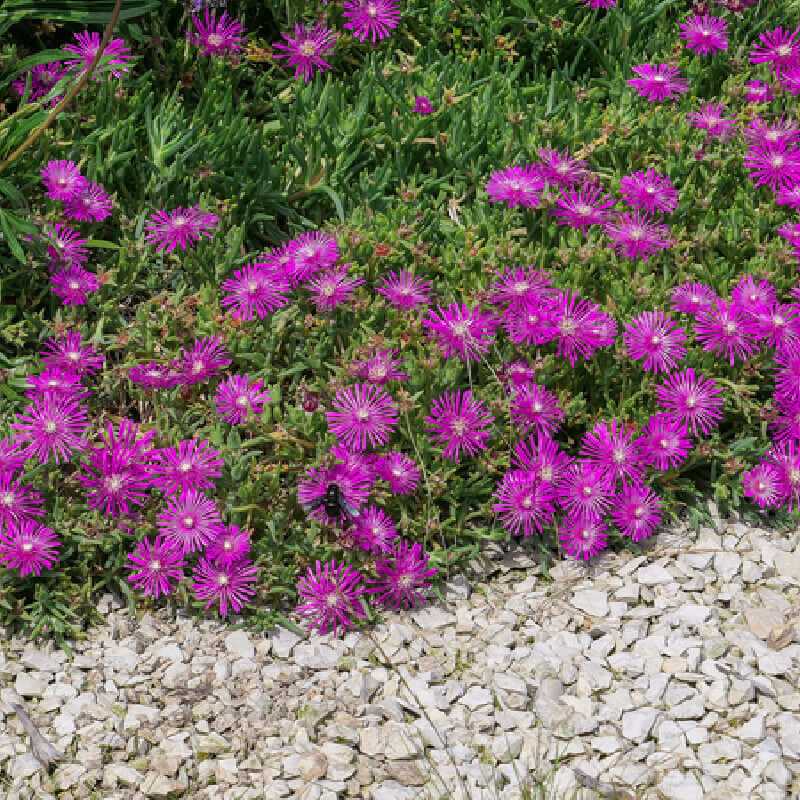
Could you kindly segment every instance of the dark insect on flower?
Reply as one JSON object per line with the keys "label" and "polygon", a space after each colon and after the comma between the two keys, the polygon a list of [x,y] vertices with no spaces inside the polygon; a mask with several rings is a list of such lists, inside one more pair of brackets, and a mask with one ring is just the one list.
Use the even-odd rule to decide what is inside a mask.
{"label": "dark insect on flower", "polygon": [[312,511],[321,507],[329,517],[339,521],[343,527],[351,525],[360,514],[359,510],[348,502],[338,483],[329,483],[323,496],[304,506],[307,511]]}

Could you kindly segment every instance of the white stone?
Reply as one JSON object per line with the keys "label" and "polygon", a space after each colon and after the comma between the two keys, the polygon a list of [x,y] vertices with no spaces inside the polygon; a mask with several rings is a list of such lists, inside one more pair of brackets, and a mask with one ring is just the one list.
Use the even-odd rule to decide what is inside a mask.
{"label": "white stone", "polygon": [[225,637],[225,647],[228,653],[238,658],[246,658],[252,660],[255,656],[255,648],[247,633],[242,630],[237,630],[232,632]]}
{"label": "white stone", "polygon": [[655,586],[670,583],[675,580],[671,573],[662,566],[657,564],[653,564],[640,568],[636,573],[636,577],[639,584],[646,586]]}
{"label": "white stone", "polygon": [[737,573],[741,566],[741,557],[738,553],[732,552],[720,552],[715,554],[714,561],[714,569],[719,576],[726,582],[730,581]]}
{"label": "white stone", "polygon": [[667,800],[703,800],[704,791],[702,786],[693,773],[682,772],[678,770],[670,770],[663,778],[658,785],[658,789],[662,796]]}
{"label": "white stone", "polygon": [[21,697],[42,697],[47,687],[47,682],[43,680],[34,677],[28,673],[24,672],[17,673],[15,684],[15,689]]}
{"label": "white stone", "polygon": [[572,605],[587,614],[599,617],[604,617],[608,615],[609,611],[608,597],[607,592],[598,590],[584,589],[574,593],[571,600]]}
{"label": "white stone", "polygon": [[479,686],[473,686],[460,698],[459,703],[464,705],[472,711],[485,706],[492,706],[494,701],[492,693],[486,688]]}
{"label": "white stone", "polygon": [[650,733],[659,714],[658,710],[651,708],[641,708],[624,713],[622,717],[622,732],[624,737],[629,740],[639,743],[645,741]]}
{"label": "white stone", "polygon": [[23,780],[30,777],[43,768],[42,766],[32,753],[25,753],[27,754],[17,756],[12,763],[10,771],[11,778],[16,781]]}
{"label": "white stone", "polygon": [[709,607],[697,604],[688,603],[683,605],[677,610],[676,615],[679,621],[684,624],[691,625],[699,625],[705,623],[708,619],[711,613],[711,609]]}
{"label": "white stone", "polygon": [[418,789],[413,787],[406,787],[394,780],[389,780],[373,786],[371,790],[371,796],[372,800],[415,800],[420,794]]}

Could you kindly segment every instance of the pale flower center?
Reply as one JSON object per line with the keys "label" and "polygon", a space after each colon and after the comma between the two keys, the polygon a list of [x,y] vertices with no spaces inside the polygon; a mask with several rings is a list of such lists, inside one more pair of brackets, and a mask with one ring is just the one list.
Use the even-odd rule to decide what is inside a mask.
{"label": "pale flower center", "polygon": [[543,407],[541,403],[537,401],[533,404],[532,408],[535,413],[541,413],[543,409]]}
{"label": "pale flower center", "polygon": [[209,44],[215,47],[220,46],[223,42],[223,37],[215,33],[211,33],[213,34],[208,35],[207,40]]}
{"label": "pale flower center", "polygon": [[191,462],[184,461],[180,463],[178,468],[180,472],[185,473],[189,472],[192,467]]}
{"label": "pale flower center", "polygon": [[66,353],[66,357],[71,361],[78,361],[80,358],[80,353],[73,351]]}
{"label": "pale flower center", "polygon": [[532,507],[532,499],[530,495],[526,495],[523,499],[521,503],[522,507],[528,509]]}
{"label": "pale flower center", "polygon": [[249,400],[247,396],[242,395],[237,398],[235,402],[238,407],[242,408],[246,408],[249,404]]}
{"label": "pale flower center", "polygon": [[74,291],[79,289],[80,287],[79,282],[72,280],[67,287]]}
{"label": "pale flower center", "polygon": [[413,583],[412,578],[408,575],[404,575],[399,578],[398,583],[399,586],[404,589],[409,589],[413,587]]}
{"label": "pale flower center", "polygon": [[204,368],[204,362],[201,360],[197,360],[193,362],[191,370],[195,374],[202,372]]}
{"label": "pale flower center", "polygon": [[774,142],[778,141],[780,137],[780,133],[778,131],[770,130],[765,134],[765,138],[767,141]]}
{"label": "pale flower center", "polygon": [[773,168],[779,168],[783,166],[784,162],[784,157],[778,154],[771,157],[770,163]]}
{"label": "pale flower center", "polygon": [[188,222],[187,218],[183,216],[177,216],[173,221],[174,227],[181,227],[185,226]]}
{"label": "pale flower center", "polygon": [[644,507],[638,506],[634,511],[634,517],[638,519],[640,519],[644,516],[645,512],[645,511]]}
{"label": "pale flower center", "polygon": [[149,565],[150,570],[156,572],[154,571],[159,571],[161,568],[161,562],[158,560],[152,560]]}
{"label": "pale flower center", "polygon": [[324,285],[323,285],[321,289],[321,293],[323,296],[330,297],[334,295],[336,288],[333,284],[329,283]]}
{"label": "pale flower center", "polygon": [[778,47],[776,51],[778,55],[782,57],[786,57],[792,54],[792,46],[789,44],[783,44]]}
{"label": "pale flower center", "polygon": [[643,238],[645,234],[644,229],[639,226],[633,226],[630,230],[629,235],[630,239],[635,240],[639,240]]}
{"label": "pale flower center", "polygon": [[184,527],[192,529],[195,525],[195,519],[190,516],[184,516],[183,521]]}
{"label": "pale flower center", "polygon": [[404,472],[402,468],[400,467],[394,467],[391,471],[393,476],[397,478],[403,477],[404,476]]}
{"label": "pale flower center", "polygon": [[725,323],[723,327],[725,332],[730,335],[736,332],[736,326],[734,322],[730,321]]}
{"label": "pale flower center", "polygon": [[385,365],[381,364],[376,364],[371,366],[368,373],[370,378],[374,379],[378,379],[386,377],[387,371]]}
{"label": "pale flower center", "polygon": [[12,507],[14,500],[14,496],[11,492],[6,492],[2,497],[0,501],[6,507]]}
{"label": "pale flower center", "polygon": [[223,544],[223,549],[227,551],[228,551],[232,550],[233,546],[231,541],[230,540],[226,540]]}
{"label": "pale flower center", "polygon": [[247,284],[247,288],[249,292],[253,293],[257,291],[259,287],[258,283],[254,281],[252,281]]}
{"label": "pale flower center", "polygon": [[664,83],[666,80],[665,76],[661,75],[657,75],[653,77],[653,81],[657,83]]}
{"label": "pale flower center", "polygon": [[593,491],[591,487],[587,486],[585,486],[582,491],[583,495],[586,497],[591,497],[593,493]]}
{"label": "pale flower center", "polygon": [[300,50],[301,54],[308,57],[314,56],[316,53],[316,45],[310,41],[306,41],[301,45]]}
{"label": "pale flower center", "polygon": [[591,529],[582,529],[580,536],[583,541],[589,541],[591,538]]}
{"label": "pale flower center", "polygon": [[785,323],[785,319],[780,315],[775,315],[773,319],[774,324],[777,326],[783,326]]}
{"label": "pale flower center", "polygon": [[45,423],[44,429],[46,433],[52,434],[57,431],[57,424],[53,421],[49,421]]}
{"label": "pale flower center", "polygon": [[112,475],[107,478],[106,482],[106,486],[110,491],[115,492],[119,490],[122,485],[122,481],[119,475]]}
{"label": "pale flower center", "polygon": [[592,207],[586,204],[582,203],[576,206],[576,213],[582,216],[586,216],[592,213]]}
{"label": "pale flower center", "polygon": [[229,583],[229,579],[227,575],[221,575],[217,577],[217,582],[219,586],[225,586]]}
{"label": "pale flower center", "polygon": [[656,188],[652,186],[648,186],[645,188],[645,192],[650,195],[652,195],[656,193]]}
{"label": "pale flower center", "polygon": [[695,407],[698,401],[695,395],[689,394],[686,399],[686,406],[691,409]]}
{"label": "pale flower center", "polygon": [[613,459],[615,463],[620,464],[624,463],[626,456],[625,451],[620,448],[613,450]]}
{"label": "pale flower center", "polygon": [[460,322],[452,325],[452,330],[455,335],[460,337],[464,337],[468,332],[469,324],[464,322]]}
{"label": "pale flower center", "polygon": [[514,284],[513,291],[518,294],[523,294],[528,290],[529,286],[527,282],[522,281]]}
{"label": "pale flower center", "polygon": [[22,550],[25,552],[31,552],[33,549],[33,543],[29,542],[25,542],[22,546]]}
{"label": "pale flower center", "polygon": [[540,471],[540,477],[542,481],[548,482],[552,481],[553,477],[553,471],[551,467],[543,467]]}
{"label": "pale flower center", "polygon": [[453,421],[452,426],[453,431],[459,436],[463,436],[467,428],[466,421],[460,418]]}
{"label": "pale flower center", "polygon": [[791,469],[789,475],[791,484],[796,484],[800,483],[800,471],[796,469]]}
{"label": "pale flower center", "polygon": [[366,10],[369,17],[375,18],[378,13],[378,9],[374,3],[369,3]]}
{"label": "pale flower center", "polygon": [[651,338],[651,342],[653,345],[657,345],[661,343],[662,339],[659,335],[653,335]]}

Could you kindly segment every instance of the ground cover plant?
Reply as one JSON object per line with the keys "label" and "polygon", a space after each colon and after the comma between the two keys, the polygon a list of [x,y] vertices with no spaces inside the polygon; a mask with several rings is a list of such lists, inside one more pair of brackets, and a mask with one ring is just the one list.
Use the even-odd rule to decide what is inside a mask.
{"label": "ground cover plant", "polygon": [[0,124],[1,280],[0,623],[38,634],[72,635],[91,617],[100,591],[187,605],[265,626],[302,617],[315,630],[340,632],[388,608],[409,608],[429,599],[443,576],[468,562],[487,540],[526,537],[547,557],[591,558],[609,547],[636,547],[677,514],[701,513],[703,499],[773,517],[796,508],[800,494],[800,193],[800,39],[798,10],[788,2],[496,1],[351,0],[313,3],[112,3],[95,5],[10,3],[1,20],[5,118]]}

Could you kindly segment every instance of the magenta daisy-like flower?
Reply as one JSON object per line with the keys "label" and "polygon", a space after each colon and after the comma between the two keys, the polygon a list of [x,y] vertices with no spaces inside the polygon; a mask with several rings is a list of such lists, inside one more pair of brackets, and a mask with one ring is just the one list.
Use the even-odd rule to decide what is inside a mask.
{"label": "magenta daisy-like flower", "polygon": [[345,502],[350,506],[357,509],[366,501],[374,481],[373,470],[362,464],[349,460],[344,463],[325,468],[319,467],[310,468],[305,477],[298,485],[298,500],[310,517],[328,525],[334,524],[338,518],[329,516],[320,502],[331,484],[337,485]]}
{"label": "magenta daisy-like flower", "polygon": [[505,363],[501,366],[500,373],[500,377],[508,391],[514,391],[529,385],[535,381],[536,377],[536,371],[526,360],[518,360]]}
{"label": "magenta daisy-like flower", "polygon": [[631,207],[641,209],[649,213],[661,212],[666,213],[672,213],[678,205],[678,194],[669,177],[661,175],[651,168],[645,171],[636,172],[622,178],[620,184],[620,191],[624,199]]}
{"label": "magenta daisy-like flower", "polygon": [[234,319],[248,321],[255,317],[262,320],[278,309],[288,304],[289,281],[287,277],[272,269],[265,263],[257,262],[246,266],[234,272],[232,277],[225,280],[220,287],[228,294],[221,299],[221,305],[226,308]]}
{"label": "magenta daisy-like flower", "polygon": [[393,495],[404,495],[411,494],[417,487],[420,477],[420,470],[415,461],[404,453],[398,452],[390,452],[377,458],[374,466],[377,476],[389,484],[390,490]]}
{"label": "magenta daisy-like flower", "polygon": [[322,634],[330,632],[342,633],[354,627],[356,621],[366,617],[361,598],[366,592],[361,573],[347,565],[331,560],[323,565],[317,560],[316,569],[308,568],[306,575],[298,580],[297,589],[299,597],[303,602],[297,607],[297,613],[306,619],[311,628]]}
{"label": "magenta daisy-like flower", "polygon": [[197,600],[204,601],[206,610],[216,603],[220,615],[226,617],[231,610],[238,614],[244,606],[252,600],[256,593],[255,585],[259,571],[252,563],[244,559],[228,565],[213,563],[205,558],[201,558],[193,573],[193,583],[192,588],[194,596]]}
{"label": "magenta daisy-like flower", "polygon": [[685,423],[681,420],[676,418],[670,413],[658,413],[651,416],[642,431],[642,449],[644,457],[649,464],[661,471],[677,468],[684,462],[691,448],[691,443]]}
{"label": "magenta daisy-like flower", "polygon": [[175,448],[166,448],[153,451],[151,456],[150,471],[153,486],[168,495],[173,495],[189,489],[201,490],[214,488],[214,480],[220,477],[224,463],[218,451],[210,446],[207,440],[198,441],[194,439],[181,441]]}
{"label": "magenta daisy-like flower", "polygon": [[41,177],[49,199],[61,202],[68,202],[82,193],[88,185],[87,179],[81,174],[80,169],[75,162],[68,160],[50,160],[41,171]]}
{"label": "magenta daisy-like flower", "polygon": [[778,507],[785,499],[784,486],[781,476],[781,472],[776,465],[768,463],[761,463],[752,469],[743,473],[742,480],[743,494],[761,508],[771,508]]}
{"label": "magenta daisy-like flower", "polygon": [[800,343],[790,340],[776,350],[775,363],[777,367],[775,382],[775,393],[776,399],[781,405],[788,406],[800,402]]}
{"label": "magenta daisy-like flower", "polygon": [[616,336],[616,324],[613,319],[600,310],[598,305],[580,297],[577,293],[563,292],[558,294],[554,308],[556,322],[557,346],[558,355],[565,358],[573,368],[579,356],[585,360],[589,360],[596,350],[613,344]]}
{"label": "magenta daisy-like flower", "polygon": [[709,138],[726,138],[731,135],[735,126],[735,121],[724,117],[725,105],[720,103],[704,103],[698,111],[687,114],[687,119],[694,128],[705,130]]}
{"label": "magenta daisy-like flower", "polygon": [[113,204],[110,196],[100,184],[94,183],[89,183],[65,204],[65,214],[69,219],[85,222],[100,222],[111,216]]}
{"label": "magenta daisy-like flower", "polygon": [[727,358],[732,367],[737,359],[746,360],[757,351],[758,345],[751,335],[749,323],[746,313],[735,303],[719,300],[713,308],[698,315],[695,325],[695,333],[697,341],[702,344],[704,350]]}
{"label": "magenta daisy-like flower", "polygon": [[640,444],[634,432],[614,419],[609,422],[599,422],[583,438],[580,455],[583,460],[593,463],[609,474],[614,481],[622,479],[623,483],[640,483],[644,476],[644,463]]}
{"label": "magenta daisy-like flower", "polygon": [[514,393],[510,400],[510,416],[515,425],[527,432],[532,429],[551,435],[558,429],[564,418],[564,413],[559,404],[556,396],[543,386],[532,384],[521,388]]}
{"label": "magenta daisy-like flower", "polygon": [[711,310],[720,299],[714,291],[705,284],[694,282],[686,282],[675,288],[671,294],[672,308],[677,312],[696,316],[705,311]]}
{"label": "magenta daisy-like flower", "polygon": [[221,529],[217,537],[207,546],[205,555],[212,563],[227,566],[237,563],[249,557],[251,546],[250,532],[234,524],[230,524]]}
{"label": "magenta daisy-like flower", "polygon": [[[73,35],[77,43],[64,45],[63,49],[75,55],[75,59],[67,60],[66,65],[71,70],[75,70],[81,75],[88,71],[96,56],[101,44],[101,35],[97,32],[84,31]],[[112,38],[103,51],[101,59],[94,73],[96,79],[102,74],[109,74],[116,78],[120,78],[129,70],[131,58],[130,52],[124,40],[120,38]]]}
{"label": "magenta daisy-like flower", "polygon": [[487,447],[487,442],[491,435],[490,428],[493,421],[492,415],[481,401],[474,398],[471,391],[457,391],[445,393],[433,401],[430,415],[426,417],[425,422],[432,431],[431,436],[434,442],[443,448],[443,457],[454,462],[460,461],[462,455],[473,456]]}
{"label": "magenta daisy-like flower", "polygon": [[134,449],[118,445],[109,449],[95,449],[90,452],[88,464],[82,465],[78,480],[88,491],[87,498],[87,506],[112,517],[131,513],[132,508],[140,507],[148,499],[151,483],[143,456]]}
{"label": "magenta daisy-like flower", "polygon": [[183,579],[184,556],[177,544],[159,535],[152,539],[144,539],[138,543],[134,551],[127,556],[132,571],[128,580],[136,589],[153,598],[170,595],[179,581]]}
{"label": "magenta daisy-like flower", "polygon": [[[13,82],[12,86],[16,94],[22,99],[27,88],[27,80],[30,75],[30,89],[29,102],[34,102],[47,96],[59,82],[68,74],[63,62],[50,62],[43,64],[37,65]],[[50,104],[55,105],[61,100],[60,95],[51,99]]]}
{"label": "magenta daisy-like flower", "polygon": [[230,365],[232,360],[220,337],[215,336],[197,339],[191,349],[182,353],[179,368],[184,384],[191,385],[205,382],[217,375],[219,371]]}
{"label": "magenta daisy-like flower", "polygon": [[453,303],[446,308],[439,307],[430,311],[422,323],[429,336],[435,339],[445,357],[457,356],[466,362],[478,361],[489,351],[496,329],[501,322],[491,314],[483,313],[479,308],[470,308],[464,304]]}
{"label": "magenta daisy-like flower", "polygon": [[559,299],[563,296],[559,293],[554,297],[541,297],[537,301],[531,300],[520,306],[511,306],[503,316],[502,323],[511,341],[518,345],[540,345],[545,344],[557,338],[559,334],[559,324],[562,320],[559,304]]}
{"label": "magenta daisy-like flower", "polygon": [[202,210],[199,206],[189,208],[179,207],[170,212],[163,210],[155,212],[151,215],[145,228],[147,232],[146,240],[149,244],[153,244],[158,252],[172,252],[177,248],[186,251],[189,246],[198,243],[203,237],[211,238],[219,220],[216,215]]}
{"label": "magenta daisy-like flower", "polygon": [[389,515],[377,506],[369,506],[361,512],[356,520],[352,533],[356,546],[369,553],[387,553],[391,551],[398,536],[396,525]]}
{"label": "magenta daisy-like flower", "polygon": [[800,406],[794,402],[787,402],[777,398],[776,402],[778,414],[770,423],[770,427],[773,440],[778,443],[786,441],[796,441],[800,440]]}
{"label": "magenta daisy-like flower", "polygon": [[743,132],[746,142],[751,145],[778,146],[787,147],[800,142],[800,126],[793,120],[782,117],[776,119],[769,123],[757,115],[746,127]]}
{"label": "magenta daisy-like flower", "polygon": [[311,80],[315,71],[324,72],[332,67],[324,58],[335,47],[336,34],[330,29],[318,23],[312,27],[297,23],[292,33],[282,33],[285,43],[280,42],[273,45],[273,49],[281,51],[274,58],[286,59],[288,67],[294,67],[296,79],[302,77],[307,83]]}
{"label": "magenta daisy-like flower", "polygon": [[85,435],[88,425],[86,409],[73,399],[48,395],[44,395],[36,398],[19,416],[18,421],[12,425],[18,441],[29,443],[24,450],[26,457],[37,457],[42,464],[51,459],[57,464],[68,462],[75,451],[82,450],[85,445]]}
{"label": "magenta daisy-like flower", "polygon": [[648,311],[640,314],[626,325],[623,340],[629,359],[642,362],[642,367],[645,371],[655,373],[671,371],[686,356],[686,332],[673,322],[663,311]]}
{"label": "magenta daisy-like flower", "polygon": [[634,542],[638,542],[652,535],[660,524],[662,517],[661,511],[662,505],[660,499],[647,487],[639,485],[624,486],[621,494],[616,497],[611,513],[611,517],[623,535],[629,538]]}
{"label": "magenta daisy-like flower", "polygon": [[163,364],[156,362],[148,362],[131,367],[128,372],[128,377],[134,383],[146,389],[165,389],[174,388],[182,383],[182,376],[174,371],[174,366],[170,364]]}
{"label": "magenta daisy-like flower", "polygon": [[707,55],[715,52],[724,51],[728,49],[727,28],[727,23],[724,19],[706,14],[700,15],[696,13],[680,24],[680,38],[685,42],[687,49],[699,55]]}
{"label": "magenta daisy-like flower", "polygon": [[383,278],[376,290],[378,294],[382,295],[392,305],[401,310],[410,310],[422,304],[427,304],[430,300],[431,283],[419,277],[408,271],[404,270],[399,272],[393,272]]}
{"label": "magenta daisy-like flower", "polygon": [[751,313],[750,324],[750,333],[757,339],[775,348],[797,341],[800,337],[800,308],[795,304],[782,304],[774,303],[768,307],[759,309]]}
{"label": "magenta daisy-like flower", "polygon": [[654,254],[662,250],[667,249],[672,245],[669,228],[665,225],[656,222],[645,213],[637,209],[631,213],[620,213],[614,221],[606,223],[604,227],[606,234],[612,241],[612,245],[618,254],[629,259],[640,259],[645,262]]}
{"label": "magenta daisy-like flower", "polygon": [[221,57],[242,51],[244,28],[240,22],[232,18],[224,11],[218,19],[216,14],[207,8],[202,19],[199,15],[193,15],[191,20],[193,30],[187,32],[187,38],[189,42],[200,48],[201,54],[207,57]]}
{"label": "magenta daisy-like flower", "polygon": [[800,504],[800,443],[792,441],[774,443],[765,456],[765,462],[775,468],[778,474],[778,485],[776,490],[780,492],[781,504],[785,503],[790,512]]}
{"label": "magenta daisy-like flower", "polygon": [[413,112],[423,115],[428,115],[433,113],[435,109],[432,103],[428,97],[423,95],[424,96],[415,96],[414,105],[412,109]]}
{"label": "magenta daisy-like flower", "polygon": [[556,442],[544,434],[538,433],[536,439],[532,436],[520,441],[515,445],[513,453],[513,462],[519,468],[533,473],[539,481],[556,486],[561,480],[567,469],[573,461],[571,457],[562,451]]}
{"label": "magenta daisy-like flower", "polygon": [[13,524],[0,534],[0,561],[6,568],[18,570],[20,576],[34,575],[38,577],[44,569],[51,569],[59,560],[58,553],[61,543],[52,529],[31,520],[26,520],[17,524]]}
{"label": "magenta daisy-like flower", "polygon": [[796,211],[800,211],[800,181],[790,186],[785,186],[780,188],[777,193],[775,199],[778,205],[786,206]]}
{"label": "magenta daisy-like flower", "polygon": [[389,395],[379,387],[369,384],[356,384],[338,391],[333,403],[333,410],[326,413],[329,429],[343,443],[352,450],[363,451],[371,447],[379,447],[387,442],[398,421],[397,406]]}
{"label": "magenta daisy-like flower", "polygon": [[341,264],[311,279],[308,283],[308,287],[312,295],[312,301],[318,311],[330,311],[350,299],[355,289],[364,283],[364,279],[348,276],[349,264]]}
{"label": "magenta daisy-like flower", "polygon": [[571,227],[585,232],[590,226],[603,224],[608,218],[608,209],[614,206],[615,200],[604,193],[598,185],[588,182],[578,189],[567,190],[556,202],[556,207],[549,212],[557,219],[559,225]]}
{"label": "magenta daisy-like flower", "polygon": [[515,267],[504,270],[491,285],[489,298],[491,303],[515,309],[537,304],[546,298],[552,296],[554,292],[549,274],[530,266],[528,267]]}
{"label": "magenta daisy-like flower", "polygon": [[559,504],[564,511],[573,516],[585,519],[599,519],[609,508],[614,488],[613,479],[607,468],[586,460],[578,460],[565,469],[556,488]]}
{"label": "magenta daisy-like flower", "polygon": [[546,182],[563,189],[569,189],[588,180],[589,174],[586,161],[574,158],[567,152],[549,148],[540,148],[537,153],[541,163],[534,166],[540,173]]}
{"label": "magenta daisy-like flower", "polygon": [[788,223],[779,227],[777,231],[780,236],[785,239],[788,243],[794,247],[800,247],[800,222],[795,223]]}
{"label": "magenta daisy-like flower", "polygon": [[607,545],[607,527],[603,520],[572,516],[567,516],[559,526],[559,541],[562,548],[567,555],[576,560],[589,560],[606,549]]}
{"label": "magenta daisy-like flower", "polygon": [[[18,443],[10,439],[0,439],[0,481],[4,478],[12,479],[24,466],[26,459],[23,453],[18,449]],[[0,525],[2,525],[2,519],[1,500],[0,503]]]}
{"label": "magenta daisy-like flower", "polygon": [[430,579],[437,574],[438,570],[428,566],[429,555],[425,553],[421,544],[400,541],[393,552],[389,557],[378,560],[375,567],[377,577],[369,591],[381,606],[397,609],[404,608],[409,609],[422,605],[427,600]]}
{"label": "magenta daisy-like flower", "polygon": [[493,172],[486,185],[486,189],[490,202],[503,202],[511,209],[520,206],[528,208],[537,208],[540,202],[540,195],[547,184],[535,165],[528,164],[524,166],[514,166]]}
{"label": "magenta daisy-like flower", "polygon": [[779,82],[782,89],[795,97],[800,95],[800,63],[782,69],[779,76]]}
{"label": "magenta daisy-like flower", "polygon": [[339,247],[335,238],[321,231],[310,231],[301,235],[292,242],[291,254],[292,266],[291,285],[296,286],[304,282],[319,272],[332,268],[336,263],[339,257]]}
{"label": "magenta daisy-like flower", "polygon": [[632,68],[634,73],[639,77],[627,80],[627,84],[633,87],[639,95],[651,102],[660,102],[674,98],[688,90],[688,83],[681,77],[679,69],[667,64],[658,64],[654,65],[642,64]]}
{"label": "magenta daisy-like flower", "polygon": [[397,0],[345,0],[343,4],[343,15],[346,21],[343,26],[346,30],[351,31],[354,37],[362,42],[369,39],[373,44],[389,36],[394,29],[398,26],[400,18],[399,4]]}
{"label": "magenta daisy-like flower", "polygon": [[80,375],[88,375],[102,368],[104,361],[104,356],[96,351],[91,345],[83,343],[81,332],[69,332],[62,337],[47,340],[41,353],[41,361],[46,367],[60,368],[66,371],[72,371]]}
{"label": "magenta daisy-like flower", "polygon": [[385,349],[376,351],[372,356],[359,362],[354,365],[354,373],[363,380],[376,385],[384,385],[392,381],[404,381],[408,379],[408,374],[401,369],[403,362],[396,350]]}
{"label": "magenta daisy-like flower", "polygon": [[555,512],[555,494],[552,484],[538,480],[535,473],[525,470],[512,470],[505,475],[498,486],[495,495],[497,501],[493,506],[493,511],[498,514],[505,529],[514,535],[531,536],[542,532],[545,527],[552,523]]}
{"label": "magenta daisy-like flower", "polygon": [[43,239],[47,247],[47,251],[51,269],[84,265],[89,256],[86,248],[87,240],[81,237],[79,232],[65,225],[56,222],[55,224],[45,226],[43,233]]}
{"label": "magenta daisy-like flower", "polygon": [[584,5],[591,9],[610,9],[616,7],[617,0],[580,0]]}
{"label": "magenta daisy-like flower", "polygon": [[78,306],[85,305],[90,295],[98,291],[100,287],[100,282],[97,276],[79,266],[75,265],[56,271],[51,274],[50,280],[53,293],[60,298],[66,306]]}
{"label": "magenta daisy-like flower", "polygon": [[745,99],[750,103],[757,104],[769,102],[774,98],[774,93],[769,85],[757,80],[753,80],[745,83]]}
{"label": "magenta daisy-like flower", "polygon": [[174,496],[169,499],[166,509],[158,515],[157,522],[159,530],[167,540],[176,544],[184,555],[197,551],[205,547],[220,535],[223,528],[219,511],[215,503],[204,495],[192,488],[181,492],[180,496]]}
{"label": "magenta daisy-like flower", "polygon": [[263,382],[260,378],[252,381],[245,375],[232,375],[218,385],[215,398],[216,411],[224,421],[232,425],[241,425],[248,421],[251,417],[261,415],[265,404],[271,400],[270,396],[263,388]]}
{"label": "magenta daisy-like flower", "polygon": [[54,368],[45,368],[40,374],[27,376],[26,380],[29,387],[26,391],[26,397],[32,400],[43,395],[52,395],[76,400],[86,398],[89,394],[81,383],[80,375],[71,370],[56,367]]}
{"label": "magenta daisy-like flower", "polygon": [[283,245],[272,249],[263,256],[264,261],[260,262],[264,267],[273,272],[283,280],[287,281],[291,288],[294,284],[295,274],[296,270],[295,255],[297,248],[296,240],[291,240]]}
{"label": "magenta daisy-like flower", "polygon": [[[22,484],[14,478],[13,473],[8,472],[0,472],[0,529],[15,525],[34,518],[44,516],[44,500],[40,493],[30,486]],[[23,460],[20,468],[24,463],[24,455]]]}
{"label": "magenta daisy-like flower", "polygon": [[765,63],[772,65],[775,70],[779,71],[783,68],[790,67],[800,62],[800,42],[798,38],[800,27],[793,31],[785,30],[779,26],[759,35],[759,44],[752,48],[750,55],[750,63],[755,64]]}
{"label": "magenta daisy-like flower", "polygon": [[721,391],[714,380],[695,373],[694,369],[688,368],[668,376],[656,390],[659,406],[679,422],[685,424],[694,435],[708,435],[719,423],[722,417],[723,400]]}
{"label": "magenta daisy-like flower", "polygon": [[751,145],[746,152],[744,162],[746,167],[749,171],[749,178],[757,186],[765,185],[774,191],[791,186],[800,181],[800,150],[781,144],[771,144],[767,145]]}
{"label": "magenta daisy-like flower", "polygon": [[748,274],[741,277],[731,294],[733,303],[750,314],[756,314],[766,311],[776,303],[777,295],[775,287],[767,280],[759,280]]}

